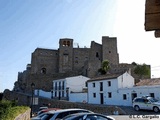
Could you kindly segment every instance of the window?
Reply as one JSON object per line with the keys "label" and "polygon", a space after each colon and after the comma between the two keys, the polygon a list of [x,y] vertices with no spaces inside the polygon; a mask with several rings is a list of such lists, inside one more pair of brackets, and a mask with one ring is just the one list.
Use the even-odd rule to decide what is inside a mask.
{"label": "window", "polygon": [[100,91],[103,91],[103,82],[100,82]]}
{"label": "window", "polygon": [[64,90],[65,82],[63,80],[62,85],[62,90]]}
{"label": "window", "polygon": [[99,55],[97,51],[96,53],[96,57],[99,57]]}
{"label": "window", "polygon": [[88,83],[86,81],[85,83],[85,87],[88,87]]}
{"label": "window", "polygon": [[55,82],[55,90],[57,90],[57,82]]}
{"label": "window", "polygon": [[64,91],[62,91],[62,97],[64,97]]}
{"label": "window", "polygon": [[96,98],[96,93],[93,93],[93,97]]}
{"label": "window", "polygon": [[154,93],[150,93],[150,96],[154,98],[155,97]]}
{"label": "window", "polygon": [[111,86],[111,81],[108,81],[108,86]]}
{"label": "window", "polygon": [[95,87],[95,83],[92,83],[92,86]]}
{"label": "window", "polygon": [[127,95],[125,94],[123,94],[123,100],[126,100],[127,99]]}
{"label": "window", "polygon": [[42,74],[46,74],[46,68],[42,68],[41,71]]}
{"label": "window", "polygon": [[70,41],[63,41],[63,46],[70,46],[71,42],[70,44]]}
{"label": "window", "polygon": [[57,92],[55,90],[55,97],[57,97]]}
{"label": "window", "polygon": [[67,41],[67,46],[70,46],[70,41]]}
{"label": "window", "polygon": [[110,92],[108,92],[108,98],[111,98],[112,97],[112,93]]}
{"label": "window", "polygon": [[59,82],[59,90],[61,90],[61,82]]}

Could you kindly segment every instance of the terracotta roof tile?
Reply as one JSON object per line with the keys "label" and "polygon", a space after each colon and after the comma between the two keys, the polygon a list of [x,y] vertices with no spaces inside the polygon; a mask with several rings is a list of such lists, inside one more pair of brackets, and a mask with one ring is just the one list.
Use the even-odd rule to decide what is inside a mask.
{"label": "terracotta roof tile", "polygon": [[118,77],[123,74],[108,74],[106,75],[102,75],[98,77],[92,78],[86,82],[98,81],[102,80],[113,79]]}
{"label": "terracotta roof tile", "polygon": [[147,79],[139,80],[141,81],[137,83],[136,86],[147,86],[156,85],[160,85],[160,78],[156,78],[152,79]]}

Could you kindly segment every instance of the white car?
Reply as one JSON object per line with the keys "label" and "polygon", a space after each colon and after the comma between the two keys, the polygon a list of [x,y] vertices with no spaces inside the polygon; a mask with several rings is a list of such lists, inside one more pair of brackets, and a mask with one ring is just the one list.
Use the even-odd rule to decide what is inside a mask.
{"label": "white car", "polygon": [[160,108],[160,101],[152,97],[147,96],[145,97],[136,97],[133,101],[133,108],[137,111],[139,111],[141,109],[149,110],[153,110],[155,112],[159,112]]}
{"label": "white car", "polygon": [[81,112],[85,113],[83,112],[88,113],[92,113],[94,112],[84,109],[72,108],[74,109],[64,109],[55,111],[51,111],[47,112],[41,114],[36,117],[32,117],[31,120],[52,120],[61,119],[66,116],[71,114],[78,113],[83,113]]}

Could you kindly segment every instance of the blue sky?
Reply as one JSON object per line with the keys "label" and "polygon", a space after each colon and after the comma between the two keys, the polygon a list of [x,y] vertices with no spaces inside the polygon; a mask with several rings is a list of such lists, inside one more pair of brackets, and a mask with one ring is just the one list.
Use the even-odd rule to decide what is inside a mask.
{"label": "blue sky", "polygon": [[26,69],[26,65],[31,62],[31,54],[37,47],[53,49],[58,49],[59,45],[59,38],[74,38],[74,43],[78,43],[81,48],[85,46],[90,47],[90,44],[93,40],[101,44],[101,37],[104,36],[117,37],[118,45],[118,50],[120,59],[120,63],[129,63],[136,62],[140,64],[144,63],[152,65],[152,74],[155,78],[160,76],[158,73],[160,69],[160,65],[158,56],[158,50],[160,43],[159,38],[154,38],[153,32],[145,32],[144,27],[144,14],[145,0],[78,0],[0,0],[0,49],[1,53],[0,58],[0,93],[6,88],[12,90],[14,83],[17,79],[18,72],[21,72]]}

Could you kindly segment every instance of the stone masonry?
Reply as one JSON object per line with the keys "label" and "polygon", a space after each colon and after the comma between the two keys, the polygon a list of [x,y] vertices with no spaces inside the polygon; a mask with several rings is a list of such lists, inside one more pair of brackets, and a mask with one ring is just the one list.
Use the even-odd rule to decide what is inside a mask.
{"label": "stone masonry", "polygon": [[[98,70],[101,66],[102,61],[107,60],[109,61],[111,68],[109,72],[112,73],[120,73],[133,68],[133,66],[129,65],[123,65],[119,64],[119,56],[117,48],[117,39],[118,38],[114,37],[103,36],[102,39],[102,44],[96,43],[95,41],[91,41],[91,45],[90,48],[79,48],[79,46],[78,45],[75,49],[73,46],[73,39],[68,38],[64,38],[59,40],[59,47],[57,50],[53,49],[50,49],[38,48],[32,53],[31,62],[32,63],[28,64],[26,70],[18,73],[18,80],[15,82],[14,91],[26,93],[31,93],[31,83],[35,83],[35,89],[41,89],[46,91],[50,91],[54,88],[52,88],[52,84],[53,80],[80,75],[82,75],[91,78],[95,77],[99,75]],[[132,71],[133,74],[133,69]]]}

